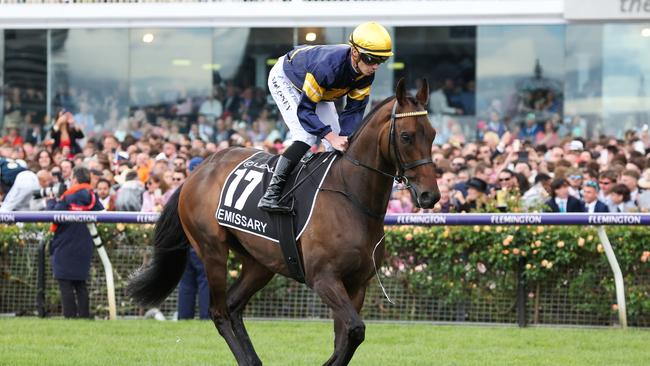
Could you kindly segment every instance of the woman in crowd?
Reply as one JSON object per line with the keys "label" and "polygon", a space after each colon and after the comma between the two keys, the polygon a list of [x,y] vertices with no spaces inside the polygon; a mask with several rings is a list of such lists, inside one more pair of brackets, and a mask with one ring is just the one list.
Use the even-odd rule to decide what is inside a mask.
{"label": "woman in crowd", "polygon": [[75,154],[83,152],[82,151],[78,141],[84,138],[84,133],[76,125],[73,117],[71,113],[64,110],[59,112],[59,113],[52,130],[51,136],[54,141],[53,148],[56,149],[67,152],[65,158],[72,159]]}
{"label": "woman in crowd", "polygon": [[150,174],[149,178],[145,184],[146,190],[143,194],[142,212],[160,212],[171,196],[173,192],[169,187],[165,181],[155,174]]}
{"label": "woman in crowd", "polygon": [[456,212],[467,212],[479,210],[485,208],[487,201],[487,197],[486,195],[488,186],[486,182],[479,178],[471,178],[467,183],[467,197],[463,196],[462,192],[457,191],[454,197],[456,200]]}

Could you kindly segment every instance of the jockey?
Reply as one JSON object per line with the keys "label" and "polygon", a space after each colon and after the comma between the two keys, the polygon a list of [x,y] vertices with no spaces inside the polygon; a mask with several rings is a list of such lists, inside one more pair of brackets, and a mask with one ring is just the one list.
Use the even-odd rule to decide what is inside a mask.
{"label": "jockey", "polygon": [[[393,55],[391,37],[384,27],[374,22],[367,22],[356,27],[349,38],[349,45],[333,45],[307,46],[295,49],[280,58],[270,72],[268,82],[269,89],[289,129],[293,142],[278,159],[271,182],[265,194],[258,204],[258,208],[270,212],[289,212],[290,208],[278,203],[285,183],[293,169],[310,147],[323,139],[328,150],[334,149],[340,151],[346,151],[349,135],[354,132],[361,121],[367,104],[375,72],[383,62]],[[345,109],[338,115],[333,101],[343,97],[347,97]]]}

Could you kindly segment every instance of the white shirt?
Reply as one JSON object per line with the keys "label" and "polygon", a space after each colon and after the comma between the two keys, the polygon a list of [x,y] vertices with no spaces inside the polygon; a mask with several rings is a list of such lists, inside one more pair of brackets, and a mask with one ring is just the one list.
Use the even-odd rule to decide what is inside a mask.
{"label": "white shirt", "polygon": [[445,95],[442,89],[437,89],[439,90],[433,91],[430,95],[429,101],[429,105],[430,111],[434,114],[456,114],[456,109],[449,106]]}
{"label": "white shirt", "polygon": [[10,189],[0,207],[0,212],[18,211],[29,210],[33,191],[41,188],[37,177],[35,173],[29,170],[18,173],[13,185]]}
{"label": "white shirt", "polygon": [[585,201],[585,205],[587,209],[587,212],[592,213],[596,212],[595,211],[595,208],[598,201],[596,200],[590,203],[586,203]]}

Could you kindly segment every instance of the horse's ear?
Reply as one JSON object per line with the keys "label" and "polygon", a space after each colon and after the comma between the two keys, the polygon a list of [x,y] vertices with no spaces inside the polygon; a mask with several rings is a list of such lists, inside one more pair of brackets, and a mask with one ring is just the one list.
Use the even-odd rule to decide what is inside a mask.
{"label": "horse's ear", "polygon": [[396,101],[397,99],[399,106],[403,106],[407,105],[407,93],[405,83],[403,78],[400,78],[397,84],[396,89]]}
{"label": "horse's ear", "polygon": [[417,91],[416,98],[418,101],[422,106],[426,106],[428,102],[429,96],[429,86],[427,81],[425,77],[422,80],[422,84],[419,90]]}

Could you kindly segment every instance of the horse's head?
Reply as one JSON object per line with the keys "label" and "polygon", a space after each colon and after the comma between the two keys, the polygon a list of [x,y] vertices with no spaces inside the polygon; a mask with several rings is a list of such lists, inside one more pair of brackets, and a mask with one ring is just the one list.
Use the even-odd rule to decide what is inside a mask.
{"label": "horse's head", "polygon": [[400,79],[397,85],[395,101],[393,105],[388,130],[388,143],[381,144],[388,147],[384,153],[386,158],[393,162],[399,177],[410,191],[414,202],[419,208],[431,208],[441,199],[437,183],[435,167],[431,159],[431,149],[436,133],[427,116],[425,107],[428,101],[429,91],[428,84],[425,79],[414,98],[407,93],[404,81]]}

